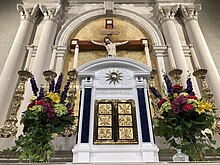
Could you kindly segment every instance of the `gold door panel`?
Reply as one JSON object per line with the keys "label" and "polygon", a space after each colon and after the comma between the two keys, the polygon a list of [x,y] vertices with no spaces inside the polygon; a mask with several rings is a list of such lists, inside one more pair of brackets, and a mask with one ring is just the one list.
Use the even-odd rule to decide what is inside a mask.
{"label": "gold door panel", "polygon": [[99,115],[98,118],[98,126],[112,126],[112,116],[110,115]]}
{"label": "gold door panel", "polygon": [[120,127],[119,130],[119,138],[120,140],[124,140],[133,139],[134,138],[133,133],[133,129],[132,128]]}
{"label": "gold door panel", "polygon": [[118,115],[118,120],[119,126],[133,126],[132,117],[132,115]]}
{"label": "gold door panel", "polygon": [[98,128],[98,137],[99,141],[101,139],[106,139],[111,140],[112,138],[112,128],[109,128],[102,127]]}
{"label": "gold door panel", "polygon": [[134,100],[96,100],[95,103],[94,127],[94,144],[136,144],[138,143],[138,139],[135,110]]}

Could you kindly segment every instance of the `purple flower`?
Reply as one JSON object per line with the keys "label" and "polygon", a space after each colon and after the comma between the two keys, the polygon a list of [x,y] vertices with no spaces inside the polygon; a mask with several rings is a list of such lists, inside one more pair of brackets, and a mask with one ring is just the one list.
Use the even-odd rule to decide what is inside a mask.
{"label": "purple flower", "polygon": [[49,87],[49,92],[54,92],[55,82],[55,80],[53,79],[50,84]]}
{"label": "purple flower", "polygon": [[63,75],[61,72],[58,78],[57,82],[55,86],[55,93],[60,93],[60,90],[62,82]]}
{"label": "purple flower", "polygon": [[167,88],[167,91],[170,97],[171,95],[172,97],[174,89],[173,88],[171,81],[166,73],[164,76],[164,80],[166,84]]}
{"label": "purple flower", "polygon": [[156,98],[162,99],[162,97],[155,87],[149,87],[150,90]]}
{"label": "purple flower", "polygon": [[171,110],[172,110],[174,114],[178,114],[180,111],[177,105],[175,105],[172,101],[171,106]]}
{"label": "purple flower", "polygon": [[178,96],[180,97],[175,98],[173,102],[175,105],[181,105],[187,102],[188,99],[187,98],[183,96]]}
{"label": "purple flower", "polygon": [[64,88],[64,89],[61,94],[61,103],[65,104],[64,103],[64,102],[67,96],[68,88],[69,90],[70,80],[68,80]]}
{"label": "purple flower", "polygon": [[33,75],[30,79],[30,81],[32,89],[34,95],[37,96],[37,93],[39,90],[36,83],[34,76]]}
{"label": "purple flower", "polygon": [[42,100],[44,97],[44,88],[42,87],[40,87],[39,95],[37,99],[38,100]]}
{"label": "purple flower", "polygon": [[186,90],[185,88],[186,92],[190,95],[195,95],[195,93],[193,91],[193,86],[192,85],[191,78],[188,78],[186,82],[187,86]]}
{"label": "purple flower", "polygon": [[49,121],[53,120],[56,115],[55,110],[53,108],[49,108],[47,112],[48,121]]}

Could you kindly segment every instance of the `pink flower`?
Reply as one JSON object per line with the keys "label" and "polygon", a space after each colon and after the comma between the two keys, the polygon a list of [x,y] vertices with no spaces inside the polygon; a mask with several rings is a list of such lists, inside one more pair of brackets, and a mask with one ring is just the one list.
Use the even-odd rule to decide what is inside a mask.
{"label": "pink flower", "polygon": [[175,84],[174,86],[173,84],[174,92],[179,93],[181,93],[183,88],[184,87],[178,84]]}
{"label": "pink flower", "polygon": [[192,104],[186,104],[183,106],[183,110],[187,112],[191,111],[194,107]]}
{"label": "pink flower", "polygon": [[167,101],[165,98],[162,98],[158,104],[159,109],[161,107],[163,103]]}
{"label": "pink flower", "polygon": [[27,108],[31,108],[36,104],[33,102],[31,103],[27,106]]}
{"label": "pink flower", "polygon": [[35,102],[35,105],[39,105],[44,106],[45,105],[45,101],[43,100],[37,100],[39,101]]}
{"label": "pink flower", "polygon": [[192,95],[193,96],[189,96],[186,98],[191,99],[197,100],[197,97]]}

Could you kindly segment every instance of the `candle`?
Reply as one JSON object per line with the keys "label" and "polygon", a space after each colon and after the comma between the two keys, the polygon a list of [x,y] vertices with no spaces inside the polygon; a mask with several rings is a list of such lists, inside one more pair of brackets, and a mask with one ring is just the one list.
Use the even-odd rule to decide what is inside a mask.
{"label": "candle", "polygon": [[196,56],[195,49],[194,51],[194,46],[191,44],[189,44],[189,46],[192,58],[194,65],[196,69],[200,68],[200,65],[198,60]]}
{"label": "candle", "polygon": [[176,66],[173,54],[172,50],[170,45],[167,44],[168,58],[170,64],[171,70],[176,68]]}
{"label": "candle", "polygon": [[28,45],[30,46],[26,46],[28,51],[28,53],[25,66],[25,70],[29,70],[31,60],[33,51],[34,45]]}
{"label": "candle", "polygon": [[143,43],[145,47],[144,47],[146,58],[146,62],[147,66],[152,67],[150,57],[148,45],[148,41],[146,40],[142,40],[142,44]]}
{"label": "candle", "polygon": [[74,61],[73,68],[77,68],[78,57],[79,51],[79,46],[78,43],[75,47],[74,56]]}
{"label": "candle", "polygon": [[56,58],[57,46],[52,46],[53,51],[52,54],[51,60],[50,63],[49,70],[53,70],[54,68]]}

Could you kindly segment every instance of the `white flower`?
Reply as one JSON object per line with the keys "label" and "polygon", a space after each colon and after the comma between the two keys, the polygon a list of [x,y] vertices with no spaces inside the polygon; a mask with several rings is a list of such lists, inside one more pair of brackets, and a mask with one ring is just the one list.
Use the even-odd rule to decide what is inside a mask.
{"label": "white flower", "polygon": [[188,95],[189,94],[185,92],[181,92],[179,95],[179,96],[183,96],[187,97]]}
{"label": "white flower", "polygon": [[206,133],[207,134],[211,134],[212,138],[213,136],[213,135],[212,131],[208,128],[205,129],[200,132],[205,136],[207,137]]}

